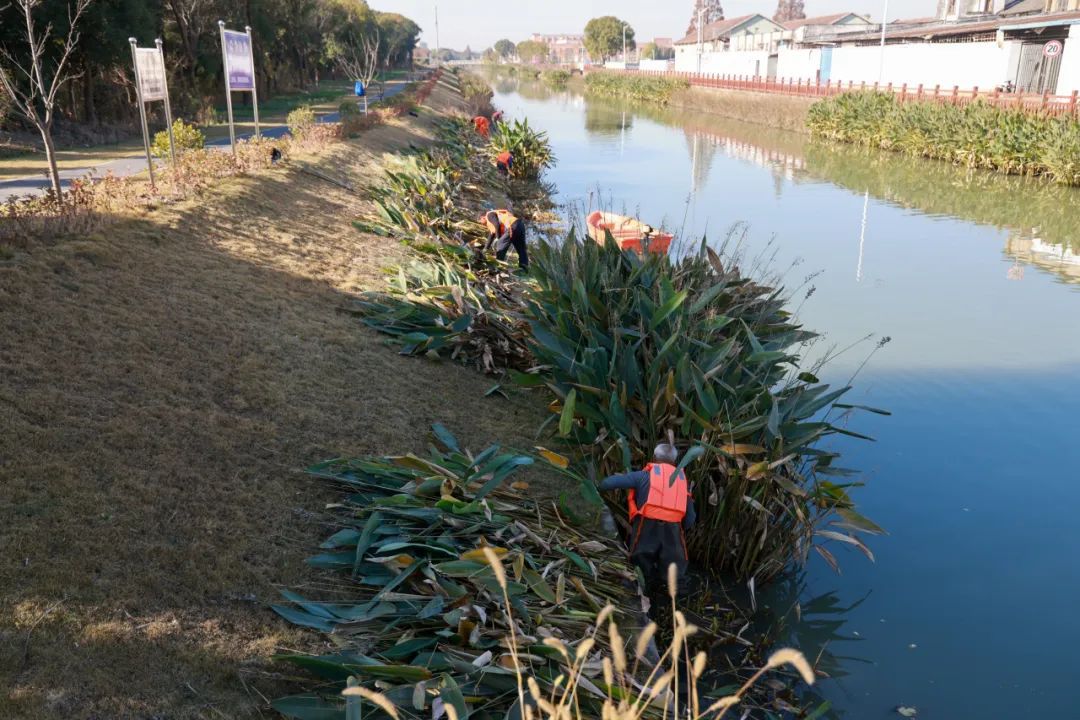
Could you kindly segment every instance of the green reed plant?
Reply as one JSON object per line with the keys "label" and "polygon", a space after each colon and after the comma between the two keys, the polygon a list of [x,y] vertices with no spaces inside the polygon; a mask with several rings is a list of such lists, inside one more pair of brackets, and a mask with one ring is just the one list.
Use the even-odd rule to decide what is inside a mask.
{"label": "green reed plant", "polygon": [[589,73],[585,79],[586,91],[596,94],[617,97],[624,97],[662,104],[667,104],[675,93],[690,88],[689,82],[685,79],[643,75],[629,75],[620,73],[599,71]]}
{"label": "green reed plant", "polygon": [[911,101],[901,102],[890,93],[856,92],[842,94],[816,102],[808,112],[807,125],[815,137],[882,149],[1010,174],[1044,176],[1058,183],[1070,185],[1080,184],[1080,119],[1072,115],[1053,115],[1016,108],[998,107],[979,101],[964,105]]}
{"label": "green reed plant", "polygon": [[857,534],[881,530],[856,512],[848,491],[852,472],[833,465],[839,454],[822,449],[819,441],[836,434],[864,437],[826,420],[823,414],[830,409],[850,410],[838,402],[850,387],[831,388],[800,368],[801,345],[815,336],[793,321],[782,290],[757,283],[722,265],[721,258],[703,243],[700,251],[672,260],[662,255],[623,252],[613,243],[577,242],[572,234],[564,244],[537,247],[531,271],[537,287],[529,289],[530,350],[538,369],[515,376],[521,384],[547,387],[557,398],[558,432],[591,459],[598,477],[644,466],[654,445],[671,434],[680,440],[699,515],[698,527],[688,538],[692,555],[700,564],[759,582],[770,579],[814,549],[835,567],[837,561],[821,541],[841,541],[872,556]]}
{"label": "green reed plant", "polygon": [[554,164],[555,158],[547,133],[533,128],[526,119],[522,120],[514,120],[508,123],[500,122],[496,124],[491,134],[490,143],[491,148],[496,154],[503,151],[510,151],[514,157],[514,174],[527,180],[537,180],[543,172]]}

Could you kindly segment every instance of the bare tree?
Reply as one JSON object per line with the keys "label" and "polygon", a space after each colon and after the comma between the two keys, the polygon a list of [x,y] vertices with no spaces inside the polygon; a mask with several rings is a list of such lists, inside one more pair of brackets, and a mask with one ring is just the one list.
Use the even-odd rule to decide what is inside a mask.
{"label": "bare tree", "polygon": [[369,87],[378,70],[380,40],[379,33],[376,31],[371,34],[358,39],[352,37],[347,47],[341,50],[336,59],[339,69],[348,76],[355,80],[360,80],[365,88]]}
{"label": "bare tree", "polygon": [[26,64],[21,63],[11,48],[0,45],[0,86],[9,97],[15,109],[37,128],[42,137],[48,162],[53,194],[58,202],[62,200],[62,191],[51,132],[58,94],[65,83],[79,76],[71,73],[68,61],[79,40],[77,25],[92,0],[75,0],[74,5],[68,5],[68,30],[50,71],[45,51],[56,44],[51,41],[53,29],[51,23],[42,30],[37,27],[33,15],[35,9],[42,4],[43,0],[15,0],[15,4],[21,10],[26,22],[25,37],[29,52]]}

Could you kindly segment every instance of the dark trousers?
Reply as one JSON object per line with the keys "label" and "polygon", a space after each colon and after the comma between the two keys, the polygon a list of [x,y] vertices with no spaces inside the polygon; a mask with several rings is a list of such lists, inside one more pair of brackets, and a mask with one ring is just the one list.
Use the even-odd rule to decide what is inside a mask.
{"label": "dark trousers", "polygon": [[510,173],[511,169],[510,164],[502,162],[497,162],[496,166],[499,174],[504,177],[508,177]]}
{"label": "dark trousers", "polygon": [[519,266],[523,269],[527,269],[529,263],[525,235],[525,228],[523,223],[520,219],[511,224],[509,239],[496,243],[495,247],[497,259],[501,261],[505,260],[510,247],[513,246],[517,254]]}
{"label": "dark trousers", "polygon": [[685,539],[681,524],[638,517],[633,528],[630,549],[632,562],[642,571],[648,588],[655,590],[662,595],[667,593],[668,566],[675,563],[678,573],[678,584],[681,591],[684,586],[688,561]]}

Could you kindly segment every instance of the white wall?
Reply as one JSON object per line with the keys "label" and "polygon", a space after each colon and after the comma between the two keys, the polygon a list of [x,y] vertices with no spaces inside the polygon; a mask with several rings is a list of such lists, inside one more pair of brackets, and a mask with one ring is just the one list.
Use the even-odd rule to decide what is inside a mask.
{"label": "white wall", "polygon": [[[899,86],[906,82],[911,89],[922,83],[927,90],[938,84],[944,89],[951,89],[955,85],[963,89],[979,88],[991,90],[1007,80],[1012,42],[1004,42],[1000,48],[995,41],[988,42],[886,45],[882,83]],[[834,81],[874,84],[879,78],[880,47],[876,46],[846,46],[833,49],[830,78]]]}
{"label": "white wall", "polygon": [[1080,25],[1072,25],[1069,36],[1065,42],[1062,54],[1056,93],[1058,95],[1069,95],[1075,90],[1080,90]]}
{"label": "white wall", "polygon": [[645,71],[666,71],[672,68],[669,60],[651,59],[646,59],[642,58],[639,63],[639,69]]}
{"label": "white wall", "polygon": [[769,51],[727,51],[723,52],[706,53],[702,57],[701,73],[705,74],[728,75],[740,75],[753,76],[757,74],[763,77],[767,74]]}
{"label": "white wall", "polygon": [[778,51],[777,69],[776,78],[809,81],[816,81],[820,65],[821,50],[816,49],[793,49],[783,48]]}

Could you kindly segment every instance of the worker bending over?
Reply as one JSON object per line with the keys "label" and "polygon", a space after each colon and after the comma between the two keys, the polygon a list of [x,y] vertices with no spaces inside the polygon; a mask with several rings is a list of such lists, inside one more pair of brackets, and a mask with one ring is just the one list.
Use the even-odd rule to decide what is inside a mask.
{"label": "worker bending over", "polygon": [[473,123],[475,131],[484,139],[488,139],[490,131],[490,125],[489,120],[485,117],[479,115],[473,118]]}
{"label": "worker bending over", "polygon": [[654,448],[653,461],[641,470],[608,477],[601,481],[599,488],[603,491],[629,489],[628,502],[631,527],[629,540],[631,559],[642,571],[648,588],[666,582],[667,569],[671,563],[677,566],[679,588],[683,587],[688,558],[684,531],[690,529],[696,521],[696,514],[684,471],[676,468],[678,453],[673,444],[661,443]]}
{"label": "worker bending over", "polygon": [[489,250],[494,243],[497,260],[504,261],[512,244],[517,254],[519,267],[523,270],[527,270],[529,264],[527,251],[525,227],[523,221],[505,209],[487,211],[480,219],[488,231],[488,241],[486,246]]}
{"label": "worker bending over", "polygon": [[496,157],[496,165],[498,173],[503,177],[507,177],[511,174],[513,167],[513,154],[508,151],[501,151]]}

